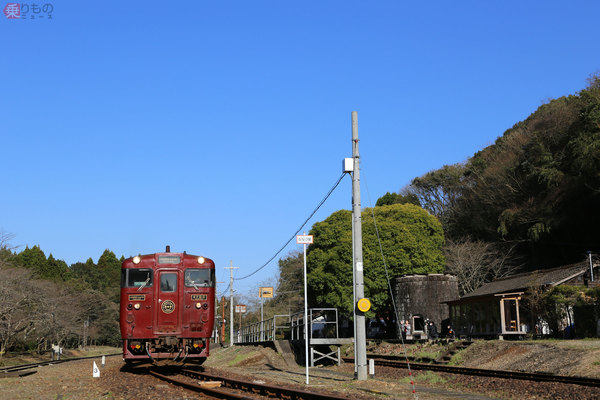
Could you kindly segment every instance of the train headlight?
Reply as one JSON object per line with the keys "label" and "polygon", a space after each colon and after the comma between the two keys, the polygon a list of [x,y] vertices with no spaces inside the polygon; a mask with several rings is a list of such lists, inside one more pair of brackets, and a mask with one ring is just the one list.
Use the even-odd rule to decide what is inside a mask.
{"label": "train headlight", "polygon": [[205,258],[203,257],[198,257],[197,261],[198,261],[199,264],[203,264],[205,262]]}
{"label": "train headlight", "polygon": [[138,310],[140,309],[140,304],[138,303],[137,302],[134,306],[135,309]]}
{"label": "train headlight", "polygon": [[202,308],[206,310],[207,308],[208,310],[208,303],[204,303],[202,306]]}
{"label": "train headlight", "polygon": [[132,260],[134,264],[139,264],[141,260],[140,256],[136,256],[132,258],[134,259]]}
{"label": "train headlight", "polygon": [[202,305],[201,303],[196,303],[196,305],[195,305],[197,309],[199,309],[203,306]]}

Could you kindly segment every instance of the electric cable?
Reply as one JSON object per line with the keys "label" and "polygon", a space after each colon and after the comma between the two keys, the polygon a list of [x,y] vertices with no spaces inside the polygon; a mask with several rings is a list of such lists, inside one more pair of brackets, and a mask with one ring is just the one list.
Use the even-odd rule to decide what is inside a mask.
{"label": "electric cable", "polygon": [[227,287],[227,288],[222,291],[217,297],[218,298],[225,296],[225,294],[229,291],[230,287],[229,283]]}
{"label": "electric cable", "polygon": [[412,371],[408,357],[403,336],[402,335],[402,327],[399,322],[399,314],[397,308],[389,275],[389,271],[387,266],[376,220],[368,186],[365,179],[363,168],[361,168],[362,178],[366,188],[372,216],[374,224],[375,230],[384,267],[390,295],[396,319],[396,325],[398,328],[399,336],[401,340],[401,344],[407,365],[408,374],[410,378],[410,382],[412,386],[413,397],[418,400],[418,396],[416,393],[416,388],[413,377]]}
{"label": "electric cable", "polygon": [[314,215],[325,202],[337,187],[340,183],[346,174],[347,173],[342,173],[335,183],[327,193],[324,198],[320,201],[318,205],[295,232],[275,254],[266,262],[261,266],[251,273],[245,276],[237,278],[234,278],[234,280],[242,280],[252,276],[261,270],[265,267],[279,255],[296,236]]}

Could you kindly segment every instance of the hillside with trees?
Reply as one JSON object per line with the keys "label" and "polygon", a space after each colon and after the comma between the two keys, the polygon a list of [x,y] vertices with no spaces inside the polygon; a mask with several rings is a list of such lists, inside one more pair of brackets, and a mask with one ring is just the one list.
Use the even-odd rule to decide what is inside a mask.
{"label": "hillside with trees", "polygon": [[600,155],[600,76],[596,75],[589,79],[589,85],[576,94],[552,100],[541,106],[525,120],[516,124],[490,145],[463,162],[444,166],[415,179],[401,191],[401,197],[417,197],[422,207],[441,220],[448,243],[445,249],[447,254],[454,254],[453,261],[459,256],[457,246],[487,246],[491,258],[510,258],[509,264],[522,266],[526,269],[549,268],[583,260],[588,249],[597,254],[600,250]]}
{"label": "hillside with trees", "polygon": [[71,348],[88,344],[119,345],[120,337],[118,315],[121,261],[109,250],[105,250],[96,264],[90,259],[85,263],[76,263],[70,267],[63,261],[54,258],[52,254],[46,256],[39,246],[27,247],[19,252],[10,243],[14,236],[0,231],[0,297],[3,301],[0,305],[0,358],[8,351],[44,351],[52,344]]}

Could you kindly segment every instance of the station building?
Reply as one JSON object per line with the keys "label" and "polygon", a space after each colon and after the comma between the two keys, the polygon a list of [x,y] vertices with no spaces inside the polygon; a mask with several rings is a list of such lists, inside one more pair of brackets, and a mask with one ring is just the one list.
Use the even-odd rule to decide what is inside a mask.
{"label": "station building", "polygon": [[[449,306],[450,321],[456,333],[461,336],[494,337],[516,336],[521,337],[529,333],[540,335],[550,334],[548,325],[545,321],[541,321],[524,306],[523,298],[533,291],[541,293],[555,286],[562,285],[587,286],[599,286],[600,279],[591,282],[591,271],[588,263],[583,262],[553,269],[541,270],[511,276],[488,283],[460,298],[444,302]],[[564,329],[574,321],[559,321]],[[594,266],[594,276],[599,278],[598,273],[598,266]]]}

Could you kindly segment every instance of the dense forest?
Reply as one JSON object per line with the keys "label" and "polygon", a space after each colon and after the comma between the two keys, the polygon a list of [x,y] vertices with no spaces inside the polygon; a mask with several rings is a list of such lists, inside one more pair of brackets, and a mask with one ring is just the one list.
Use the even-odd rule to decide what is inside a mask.
{"label": "dense forest", "polygon": [[511,253],[515,263],[527,269],[538,269],[559,266],[583,260],[588,250],[596,253],[600,248],[600,144],[600,75],[590,77],[588,86],[577,94],[559,98],[542,105],[525,120],[516,124],[497,139],[494,144],[483,149],[464,162],[444,166],[415,179],[398,194],[388,195],[387,203],[400,199],[417,199],[420,205],[438,218],[443,226],[446,239],[449,244],[484,243],[493,247],[501,254]]}
{"label": "dense forest", "polygon": [[90,258],[84,263],[79,262],[69,266],[63,260],[55,259],[51,253],[47,257],[39,246],[28,247],[20,250],[10,244],[14,236],[0,231],[0,297],[3,301],[0,305],[0,359],[6,351],[43,351],[53,344],[71,348],[91,344],[119,345],[120,339],[118,324],[118,315],[121,261],[109,250],[105,250],[96,263]]}

